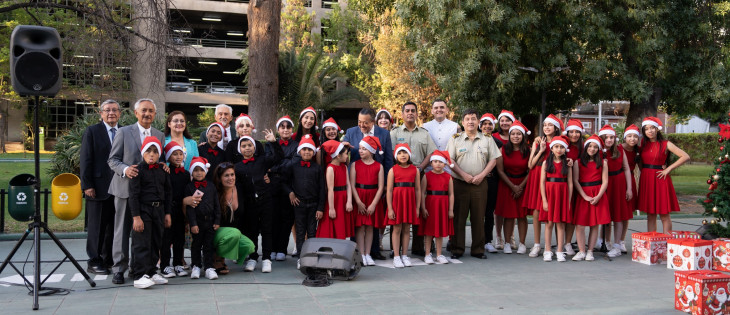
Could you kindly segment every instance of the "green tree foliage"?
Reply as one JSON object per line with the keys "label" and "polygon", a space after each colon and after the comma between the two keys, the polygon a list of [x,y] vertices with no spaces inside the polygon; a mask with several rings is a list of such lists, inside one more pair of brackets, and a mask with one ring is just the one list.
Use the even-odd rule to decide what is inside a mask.
{"label": "green tree foliage", "polygon": [[[709,232],[717,237],[730,237],[730,226],[726,225],[730,218],[730,133],[730,127],[721,128],[720,137],[715,133],[715,139],[721,143],[720,150],[716,150],[708,153],[713,156],[714,165],[713,170],[708,179],[709,190],[706,196],[697,200],[705,209],[703,215],[715,217],[710,221],[705,220],[702,222],[709,225]],[[719,223],[724,221],[724,225]]]}

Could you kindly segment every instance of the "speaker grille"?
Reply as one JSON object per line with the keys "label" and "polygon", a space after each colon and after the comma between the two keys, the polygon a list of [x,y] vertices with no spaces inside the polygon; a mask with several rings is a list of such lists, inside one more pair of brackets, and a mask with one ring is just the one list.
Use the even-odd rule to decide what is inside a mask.
{"label": "speaker grille", "polygon": [[30,52],[18,58],[15,68],[15,74],[19,83],[25,87],[32,90],[39,91],[45,90],[51,88],[57,81],[59,77],[58,65],[55,60],[46,53],[38,52]]}

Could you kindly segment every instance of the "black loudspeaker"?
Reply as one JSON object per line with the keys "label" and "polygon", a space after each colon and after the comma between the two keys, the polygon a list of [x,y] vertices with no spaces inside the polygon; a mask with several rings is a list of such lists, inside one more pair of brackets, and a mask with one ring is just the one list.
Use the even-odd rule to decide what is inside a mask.
{"label": "black loudspeaker", "polygon": [[301,272],[306,275],[310,275],[317,272],[326,272],[330,278],[351,280],[357,276],[362,266],[362,257],[354,242],[347,240],[324,238],[310,238],[305,241],[302,247],[299,263]]}
{"label": "black loudspeaker", "polygon": [[19,25],[12,32],[10,43],[10,72],[12,85],[18,95],[27,96],[55,96],[61,87],[62,67],[61,39],[56,29],[50,27]]}

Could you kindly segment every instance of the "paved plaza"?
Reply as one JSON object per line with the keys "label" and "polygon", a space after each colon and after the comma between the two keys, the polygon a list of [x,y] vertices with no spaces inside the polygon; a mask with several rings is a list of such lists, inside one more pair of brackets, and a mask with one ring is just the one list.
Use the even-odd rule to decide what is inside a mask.
{"label": "paved plaza", "polygon": [[[304,276],[296,268],[296,260],[288,256],[286,262],[273,262],[273,273],[260,273],[260,262],[256,272],[244,273],[241,268],[229,262],[231,273],[216,280],[180,278],[173,278],[168,285],[157,285],[145,290],[133,288],[131,280],[122,286],[111,284],[111,276],[96,276],[97,287],[91,289],[71,263],[64,263],[45,286],[71,289],[70,294],[40,297],[40,311],[31,311],[32,298],[24,286],[14,286],[7,283],[19,283],[20,279],[9,266],[0,275],[0,314],[7,314],[170,314],[309,314],[328,313],[365,314],[382,313],[397,314],[430,313],[533,314],[656,314],[679,313],[673,309],[673,272],[664,265],[648,266],[632,262],[630,252],[611,261],[598,252],[594,262],[542,262],[542,256],[535,258],[514,254],[489,254],[487,260],[472,258],[468,252],[460,261],[446,265],[426,265],[414,263],[415,267],[400,269],[389,268],[390,261],[380,262],[382,266],[364,267],[357,278],[351,281],[335,281],[328,287],[309,287],[301,285]],[[85,259],[85,239],[64,239],[63,242],[77,259]],[[43,240],[42,261],[59,260],[63,255],[50,240]],[[676,230],[696,230],[700,218],[685,218],[673,221]],[[32,242],[27,240],[13,260],[20,269]],[[632,220],[629,232],[646,231],[646,220]],[[1,241],[0,255],[4,260],[14,245],[15,241]],[[42,274],[49,272],[56,264],[43,263]],[[528,249],[533,244],[531,227],[527,243]],[[32,274],[32,264],[26,264],[25,273]]]}

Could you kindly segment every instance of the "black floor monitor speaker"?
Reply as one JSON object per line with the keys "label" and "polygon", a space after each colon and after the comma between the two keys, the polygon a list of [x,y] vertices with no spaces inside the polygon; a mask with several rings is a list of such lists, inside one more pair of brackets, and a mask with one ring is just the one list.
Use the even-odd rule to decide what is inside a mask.
{"label": "black floor monitor speaker", "polygon": [[12,32],[10,43],[10,68],[11,82],[14,89],[20,96],[55,96],[61,88],[62,66],[61,39],[56,29],[50,27],[23,25],[19,25]]}
{"label": "black floor monitor speaker", "polygon": [[344,240],[327,238],[309,238],[304,243],[300,255],[300,271],[306,275],[310,275],[314,271],[326,271],[330,278],[351,280],[357,276],[362,266],[362,257],[354,242],[348,240]]}

